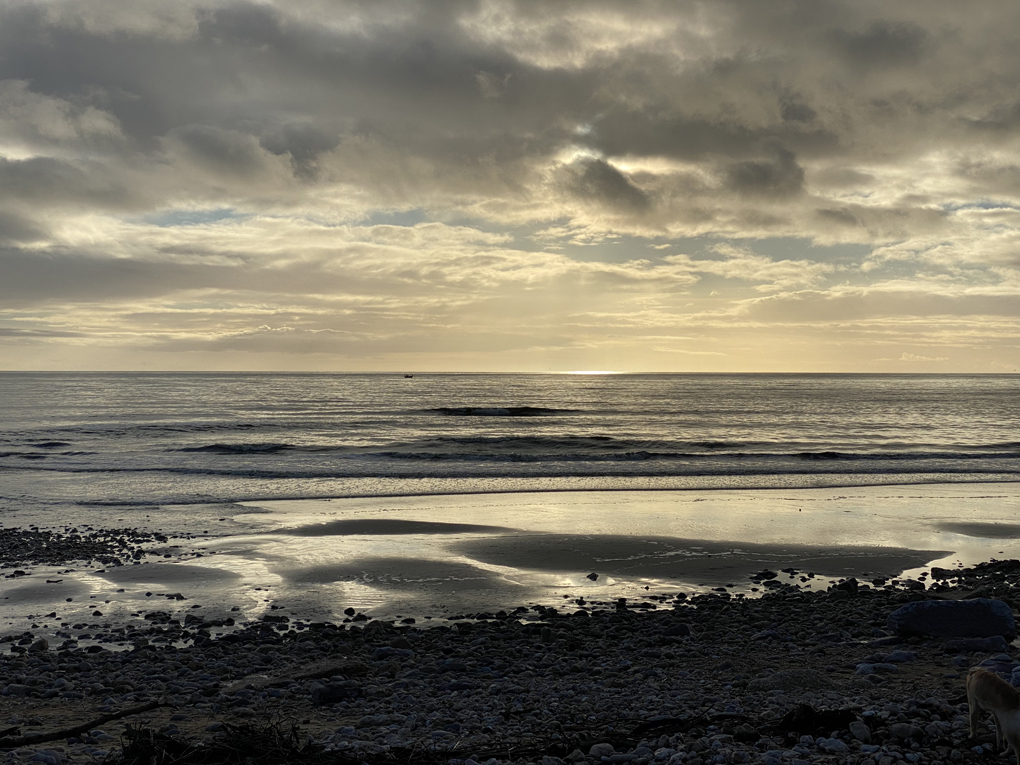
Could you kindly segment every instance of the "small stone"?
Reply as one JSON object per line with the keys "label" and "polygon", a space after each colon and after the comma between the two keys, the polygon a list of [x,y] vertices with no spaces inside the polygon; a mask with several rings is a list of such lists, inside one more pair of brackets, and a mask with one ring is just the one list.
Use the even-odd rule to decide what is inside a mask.
{"label": "small stone", "polygon": [[348,701],[359,697],[363,694],[359,685],[350,680],[336,683],[332,683],[312,689],[311,697],[312,703],[317,706],[331,705],[344,701]]}
{"label": "small stone", "polygon": [[609,743],[598,743],[591,746],[588,755],[595,758],[608,757],[616,752],[615,747]]}
{"label": "small stone", "polygon": [[903,739],[909,739],[920,740],[923,736],[923,730],[916,725],[905,723],[893,723],[889,729],[891,734],[894,738]]}
{"label": "small stone", "polygon": [[667,637],[676,637],[689,636],[695,634],[690,624],[684,623],[678,623],[664,630],[662,634]]}
{"label": "small stone", "polygon": [[838,739],[832,738],[819,738],[816,742],[817,746],[824,751],[831,754],[840,754],[849,753],[849,747],[843,742]]}
{"label": "small stone", "polygon": [[850,732],[854,738],[864,744],[870,744],[872,740],[871,731],[865,723],[859,721],[855,721],[850,723],[848,727]]}
{"label": "small stone", "polygon": [[844,591],[851,595],[857,595],[859,591],[859,584],[857,579],[852,577],[833,586],[833,589]]}
{"label": "small stone", "polygon": [[28,650],[31,652],[45,652],[49,650],[49,644],[47,640],[42,637],[31,644]]}
{"label": "small stone", "polygon": [[820,672],[810,669],[791,669],[779,671],[772,675],[756,678],[750,681],[746,687],[749,692],[780,690],[788,692],[802,690],[826,690],[834,687],[832,681]]}

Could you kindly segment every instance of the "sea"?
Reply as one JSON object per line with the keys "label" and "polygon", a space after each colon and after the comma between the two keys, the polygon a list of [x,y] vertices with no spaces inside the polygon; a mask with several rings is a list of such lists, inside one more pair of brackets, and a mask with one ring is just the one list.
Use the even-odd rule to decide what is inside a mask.
{"label": "sea", "polygon": [[118,570],[35,568],[0,596],[0,631],[21,629],[40,613],[85,619],[91,600],[103,598],[104,612],[134,618],[163,593],[184,593],[179,608],[239,609],[252,618],[272,607],[341,621],[350,607],[377,617],[480,611],[530,602],[643,596],[646,591],[720,587],[755,595],[747,575],[764,567],[810,569],[828,577],[890,575],[1020,554],[1020,375],[645,374],[401,374],[123,373],[0,373],[0,527],[131,528],[192,540]]}
{"label": "sea", "polygon": [[478,374],[0,373],[0,515],[12,508],[79,513],[86,508],[331,497],[356,497],[520,491],[776,488],[1020,480],[1020,375],[580,374],[508,375]]}

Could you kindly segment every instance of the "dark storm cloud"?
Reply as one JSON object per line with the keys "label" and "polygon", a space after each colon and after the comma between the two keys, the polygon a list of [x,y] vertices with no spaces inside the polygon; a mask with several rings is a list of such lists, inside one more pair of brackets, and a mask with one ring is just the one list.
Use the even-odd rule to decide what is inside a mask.
{"label": "dark storm cloud", "polygon": [[918,63],[921,58],[928,35],[925,30],[914,24],[890,22],[885,20],[872,23],[867,29],[860,31],[837,29],[830,34],[838,50],[856,65],[868,68],[909,65]]}
{"label": "dark storm cloud", "polygon": [[[821,127],[807,129],[790,118],[767,125],[749,125],[732,118],[719,120],[679,114],[620,110],[598,120],[591,142],[593,146],[612,156],[633,154],[646,155],[662,155],[685,159],[753,156],[762,144],[774,140],[797,149],[817,154],[838,149],[839,137],[829,129]],[[801,105],[802,114],[807,114],[806,105]]]}
{"label": "dark storm cloud", "polygon": [[650,203],[646,194],[638,188],[622,173],[614,167],[601,159],[588,158],[575,161],[564,169],[566,186],[573,193],[586,200],[625,212],[641,212],[649,208]]}
{"label": "dark storm cloud", "polygon": [[0,199],[33,205],[61,203],[80,204],[103,209],[129,209],[137,203],[131,190],[102,164],[85,162],[80,166],[63,160],[44,157],[35,157],[30,159],[13,161],[0,158]]}
{"label": "dark storm cloud", "polygon": [[727,173],[728,187],[740,194],[777,196],[782,197],[796,194],[802,192],[805,174],[803,169],[797,164],[795,155],[781,147],[774,147],[775,158],[770,159],[739,162],[733,165]]}
{"label": "dark storm cloud", "polygon": [[260,145],[275,155],[289,155],[298,175],[307,176],[314,174],[316,167],[316,159],[322,154],[336,148],[340,141],[340,136],[336,133],[331,133],[308,122],[292,124],[284,124],[263,134],[260,139]]}
{"label": "dark storm cloud", "polygon": [[811,123],[817,116],[817,112],[797,96],[788,96],[780,100],[780,115],[784,122],[788,122]]}
{"label": "dark storm cloud", "polygon": [[46,239],[48,234],[47,230],[28,218],[5,211],[0,210],[0,245],[23,243]]}
{"label": "dark storm cloud", "polygon": [[258,144],[251,136],[202,125],[190,125],[171,132],[171,136],[179,140],[196,161],[217,172],[244,177],[253,175],[263,169],[262,155],[258,152]]}

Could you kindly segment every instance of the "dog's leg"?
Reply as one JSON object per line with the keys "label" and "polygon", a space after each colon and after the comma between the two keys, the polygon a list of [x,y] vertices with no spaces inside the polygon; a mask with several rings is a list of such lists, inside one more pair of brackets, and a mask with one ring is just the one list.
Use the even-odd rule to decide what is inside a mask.
{"label": "dog's leg", "polygon": [[977,728],[980,711],[980,707],[972,689],[968,684],[968,697],[969,713],[970,731],[971,737],[977,737]]}
{"label": "dog's leg", "polygon": [[1020,765],[1020,734],[1015,730],[1010,730],[1004,734],[1007,742],[1007,750],[1012,749],[1018,765]]}

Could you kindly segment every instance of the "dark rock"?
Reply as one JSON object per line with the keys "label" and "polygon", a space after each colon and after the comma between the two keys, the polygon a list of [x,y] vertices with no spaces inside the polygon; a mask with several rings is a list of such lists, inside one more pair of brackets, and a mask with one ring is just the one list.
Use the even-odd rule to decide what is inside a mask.
{"label": "dark rock", "polygon": [[735,728],[733,735],[736,740],[745,743],[749,743],[757,741],[760,737],[759,731],[752,726],[746,723],[742,723]]}
{"label": "dark rock", "polygon": [[975,599],[959,601],[947,601],[927,600],[907,603],[890,614],[887,622],[889,629],[904,635],[925,635],[935,637],[990,637],[998,635],[1012,639],[1016,635],[1015,621],[1010,607],[1003,601],[988,599]]}
{"label": "dark rock", "polygon": [[834,687],[832,682],[822,673],[812,669],[789,669],[777,672],[773,674],[753,679],[747,685],[748,692],[765,692],[775,690],[782,690],[786,692],[812,690],[827,690]]}
{"label": "dark rock", "polygon": [[917,655],[914,651],[896,650],[882,657],[881,661],[885,663],[894,663],[911,662],[917,660]]}
{"label": "dark rock", "polygon": [[409,649],[398,648],[390,646],[385,646],[374,649],[371,659],[376,660],[384,660],[394,658],[402,660],[413,658],[413,651]]}
{"label": "dark rock", "polygon": [[827,710],[816,710],[808,704],[799,704],[791,710],[773,727],[776,732],[795,732],[803,734],[813,733],[823,734],[846,727],[851,723],[858,720],[857,714],[852,710],[847,709]]}
{"label": "dark rock", "polygon": [[890,725],[889,732],[894,738],[903,739],[912,739],[920,741],[923,736],[923,731],[919,726],[907,723],[895,723]]}
{"label": "dark rock", "polygon": [[857,578],[850,578],[833,586],[833,590],[841,590],[853,595],[859,594],[859,584]]}
{"label": "dark rock", "polygon": [[690,624],[684,623],[678,623],[664,630],[663,636],[672,637],[680,637],[693,635],[694,633],[693,629]]}
{"label": "dark rock", "polygon": [[968,638],[948,640],[943,644],[943,650],[947,653],[976,652],[1006,652],[1010,650],[1008,642],[1002,636],[996,635],[988,638]]}
{"label": "dark rock", "polygon": [[352,681],[344,681],[317,687],[312,690],[311,697],[312,703],[317,706],[330,705],[355,699],[363,695],[360,686]]}
{"label": "dark rock", "polygon": [[474,683],[464,680],[458,680],[447,683],[443,683],[438,686],[440,691],[448,692],[470,690],[475,690],[478,686]]}

